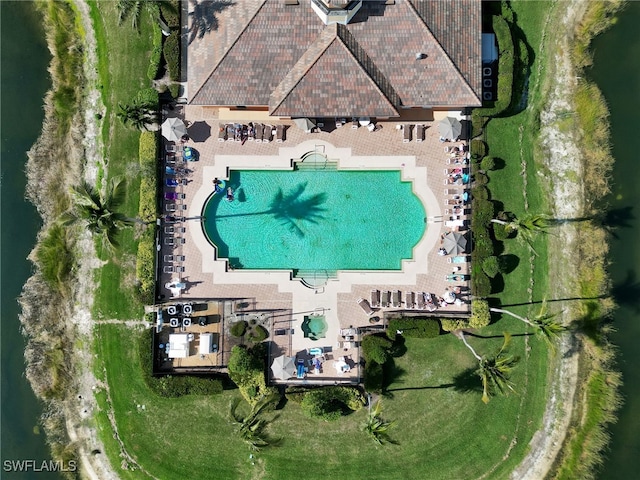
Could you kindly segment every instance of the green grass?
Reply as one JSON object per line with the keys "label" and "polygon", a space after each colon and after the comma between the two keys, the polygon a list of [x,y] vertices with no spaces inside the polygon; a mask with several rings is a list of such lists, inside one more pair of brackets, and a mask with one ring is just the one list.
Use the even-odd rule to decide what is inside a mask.
{"label": "green grass", "polygon": [[[311,420],[303,415],[298,405],[288,402],[271,425],[270,434],[283,439],[280,446],[265,449],[256,455],[257,465],[250,465],[248,448],[234,432],[227,418],[229,401],[240,394],[236,389],[208,397],[189,396],[176,399],[156,397],[146,386],[141,375],[134,339],[138,333],[120,326],[104,325],[97,328],[98,353],[105,365],[120,436],[128,452],[155,477],[166,479],[187,478],[190,472],[197,471],[200,479],[249,478],[253,469],[263,469],[265,479],[294,479],[300,476],[301,460],[307,478],[318,478],[425,479],[475,478],[495,467],[490,478],[505,478],[521,457],[532,434],[538,426],[545,395],[544,382],[534,380],[543,377],[546,370],[545,347],[541,342],[531,339],[532,355],[525,361],[525,337],[514,337],[512,352],[523,357],[522,363],[513,374],[518,394],[493,398],[489,405],[482,404],[478,378],[473,377],[474,391],[464,392],[451,386],[456,376],[467,369],[475,368],[476,362],[461,342],[450,334],[429,340],[407,339],[407,354],[395,360],[396,379],[389,387],[392,398],[384,399],[384,418],[399,423],[392,435],[400,444],[381,450],[359,429],[366,416],[366,408],[332,423]],[[521,322],[506,320],[485,329],[481,333],[498,338],[468,339],[480,353],[490,353],[502,344],[501,331],[506,328],[514,333],[525,332]],[[120,465],[119,447],[110,440],[105,448],[114,466]],[[506,462],[503,458],[514,436],[519,440]],[[122,478],[146,478],[142,472],[125,472]],[[109,429],[105,417],[98,421],[101,429]],[[138,410],[137,404],[145,405],[145,411]],[[103,437],[111,436],[105,431]]]}
{"label": "green grass", "polygon": [[[91,14],[94,23],[99,53],[99,65],[100,87],[107,110],[103,120],[102,137],[105,147],[104,157],[109,160],[107,164],[108,178],[120,176],[128,179],[127,197],[122,211],[131,217],[137,217],[140,182],[138,156],[139,132],[125,128],[116,118],[118,103],[129,104],[139,91],[150,86],[146,74],[153,45],[152,40],[153,23],[146,11],[142,11],[139,34],[127,24],[121,26],[117,25],[116,1],[90,2]],[[135,275],[135,261],[112,261],[109,252],[101,252],[100,256],[109,262],[98,272],[98,280],[101,286],[96,292],[94,304],[94,315],[100,318],[140,318],[143,309],[132,290],[132,279]],[[137,244],[132,228],[123,232],[119,239],[120,246],[117,257],[136,256]],[[113,52],[123,52],[117,55]]]}

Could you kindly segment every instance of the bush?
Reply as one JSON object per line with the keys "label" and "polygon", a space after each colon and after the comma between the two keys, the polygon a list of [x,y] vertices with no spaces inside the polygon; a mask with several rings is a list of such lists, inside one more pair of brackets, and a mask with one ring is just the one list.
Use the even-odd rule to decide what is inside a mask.
{"label": "bush", "polygon": [[[139,161],[141,174],[140,185],[138,217],[144,221],[151,221],[158,216],[157,203],[157,186],[156,163],[157,146],[155,132],[141,132],[139,142]],[[146,303],[152,303],[155,291],[155,263],[156,259],[155,236],[154,229],[147,227],[139,240],[136,261],[136,276],[139,282],[138,293],[141,300]]]}
{"label": "bush", "polygon": [[494,157],[490,156],[486,156],[481,160],[480,164],[480,168],[485,171],[490,171],[495,169],[495,161]]}
{"label": "bush", "polygon": [[267,387],[265,377],[265,368],[266,348],[262,342],[249,349],[239,346],[234,346],[231,351],[228,364],[229,377],[238,387],[245,400],[251,405],[253,405],[263,398],[278,393],[276,387]]}
{"label": "bush", "polygon": [[138,91],[134,103],[140,105],[145,105],[156,110],[159,108],[159,98],[158,91],[153,88],[145,88]]}
{"label": "bush", "polygon": [[304,398],[308,390],[308,389],[301,387],[287,387],[285,391],[285,395],[286,399],[296,404],[300,404]]}
{"label": "bush", "polygon": [[249,340],[256,343],[264,341],[269,335],[268,331],[262,326],[260,325],[256,325],[258,326],[253,327],[251,334],[249,336]]}
{"label": "bush", "polygon": [[500,269],[498,259],[496,256],[489,256],[483,260],[482,265],[482,269],[486,275],[490,278],[494,278],[499,272],[500,274]]}
{"label": "bush", "polygon": [[67,229],[58,223],[54,223],[45,231],[37,245],[35,252],[35,256],[43,277],[49,286],[61,294],[66,295],[68,288],[68,280],[75,263],[75,258],[73,254],[73,245],[67,234]]}
{"label": "bush", "polygon": [[[481,172],[476,172],[474,175],[474,187],[484,187],[489,182],[489,178],[485,173]],[[485,187],[484,190],[487,190],[487,195],[485,198],[489,198],[488,191]],[[489,157],[484,157],[487,158]]]}
{"label": "bush", "polygon": [[306,416],[313,418],[319,418],[328,421],[336,420],[344,414],[360,409],[364,404],[364,398],[360,392],[356,389],[347,387],[326,387],[309,390],[305,395],[301,403],[301,409]]}
{"label": "bush", "polygon": [[382,365],[387,361],[390,356],[390,350],[392,346],[392,341],[388,338],[379,334],[373,334],[364,336],[361,343],[362,353],[366,361],[374,361]]}
{"label": "bush", "polygon": [[487,229],[481,226],[476,226],[472,233],[474,242],[473,247],[473,254],[472,258],[474,263],[481,264],[485,258],[493,255],[493,243],[490,237]]}
{"label": "bush", "polygon": [[489,325],[491,319],[490,316],[489,306],[487,301],[482,299],[473,299],[471,305],[471,316],[469,320],[469,326],[472,328],[480,328]]}
{"label": "bush", "polygon": [[147,72],[147,77],[152,81],[157,78],[162,56],[162,44],[163,36],[161,28],[155,23],[153,26],[153,33],[152,38],[153,44],[153,48],[151,53],[149,66]]}
{"label": "bush", "polygon": [[364,387],[367,392],[374,393],[382,393],[383,383],[384,374],[382,365],[381,365],[374,361],[369,361],[365,363],[364,374]]}
{"label": "bush", "polygon": [[241,337],[246,333],[247,327],[247,322],[243,320],[236,322],[231,326],[230,331],[231,335],[235,337]]}
{"label": "bush", "polygon": [[402,331],[402,335],[406,337],[423,338],[434,338],[440,335],[440,324],[437,319],[426,317],[405,317],[401,318],[393,318],[389,320],[388,333],[392,333],[395,335],[395,331]]}
{"label": "bush", "polygon": [[491,293],[491,281],[489,277],[480,269],[474,269],[472,276],[472,294],[477,297],[483,298],[488,297]]}
{"label": "bush", "polygon": [[169,86],[169,90],[173,98],[176,99],[179,97],[180,93],[180,85],[175,83],[170,85]]}
{"label": "bush", "polygon": [[171,81],[180,81],[180,51],[179,44],[180,36],[176,34],[173,34],[165,39],[163,50],[164,57],[166,62]]}
{"label": "bush", "polygon": [[469,326],[469,321],[466,319],[441,318],[440,321],[443,330],[449,332],[461,329],[468,328]]}
{"label": "bush", "polygon": [[492,223],[493,233],[495,238],[500,241],[505,240],[511,237],[515,232],[509,228],[505,225],[496,223]]}
{"label": "bush", "polygon": [[473,139],[470,143],[470,150],[471,158],[477,160],[481,159],[486,155],[487,149],[486,143],[484,141],[477,139]]}

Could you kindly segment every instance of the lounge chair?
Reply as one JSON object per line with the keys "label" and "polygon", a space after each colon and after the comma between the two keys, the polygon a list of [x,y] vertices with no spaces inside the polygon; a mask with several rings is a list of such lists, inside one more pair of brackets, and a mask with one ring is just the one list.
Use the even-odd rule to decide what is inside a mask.
{"label": "lounge chair", "polygon": [[284,140],[284,136],[285,130],[284,125],[277,125],[276,130],[276,143],[282,143]]}
{"label": "lounge chair", "polygon": [[175,153],[177,152],[177,148],[175,144],[173,143],[169,144],[166,144],[165,147],[166,152],[171,153]]}
{"label": "lounge chair", "polygon": [[184,193],[172,192],[165,192],[163,197],[167,200],[176,200],[180,199],[181,200],[186,198],[186,196]]}
{"label": "lounge chair", "polygon": [[173,226],[165,226],[164,229],[164,233],[167,234],[174,234],[175,232],[175,230]]}
{"label": "lounge chair", "polygon": [[380,291],[376,289],[375,290],[371,290],[371,306],[374,307],[379,307],[380,305]]}
{"label": "lounge chair", "polygon": [[435,300],[432,294],[430,293],[425,293],[424,296],[425,297],[426,309],[429,311],[434,311],[438,308],[435,302]]}
{"label": "lounge chair", "polygon": [[403,143],[409,143],[411,140],[411,131],[412,129],[410,124],[404,124],[402,129],[403,131]]}
{"label": "lounge chair", "polygon": [[337,119],[337,117],[335,121],[336,128],[341,128],[343,125],[343,123],[341,119]]}
{"label": "lounge chair", "polygon": [[354,129],[358,129],[359,127],[359,123],[357,118],[353,117],[351,124],[351,128]]}
{"label": "lounge chair", "polygon": [[227,124],[226,127],[226,131],[227,135],[226,137],[226,141],[233,141],[234,139],[234,128],[232,124]]}
{"label": "lounge chair", "polygon": [[175,245],[175,241],[174,237],[165,237],[164,242],[165,245]]}
{"label": "lounge chair", "polygon": [[262,139],[264,127],[262,124],[258,123],[257,122],[254,126],[254,130],[255,140],[256,143],[262,143]]}
{"label": "lounge chair", "polygon": [[405,295],[405,307],[408,309],[413,309],[414,307],[414,297],[413,292],[406,292]]}
{"label": "lounge chair", "polygon": [[383,307],[389,307],[390,303],[390,292],[385,290],[385,291],[382,292],[381,305]]}
{"label": "lounge chair", "polygon": [[375,312],[371,307],[368,300],[364,298],[358,298],[357,302],[366,314],[369,316],[373,315]]}
{"label": "lounge chair", "polygon": [[416,127],[416,137],[415,141],[419,143],[424,141],[424,134],[425,126],[421,124],[417,124]]}
{"label": "lounge chair", "polygon": [[174,267],[170,265],[168,266],[164,266],[163,268],[163,272],[166,273],[175,273]]}
{"label": "lounge chair", "polygon": [[223,125],[219,127],[218,141],[220,142],[224,142],[227,138],[227,132],[226,125]]}
{"label": "lounge chair", "polygon": [[392,293],[392,307],[397,308],[401,307],[401,302],[402,304],[401,297],[401,292],[398,290],[394,290]]}
{"label": "lounge chair", "polygon": [[425,306],[424,293],[422,292],[415,292],[415,300],[416,298],[417,309],[421,310],[425,310]]}
{"label": "lounge chair", "polygon": [[174,260],[174,255],[164,255],[163,258],[164,262],[168,262],[167,263],[175,261]]}
{"label": "lounge chair", "polygon": [[444,194],[447,195],[458,195],[459,193],[460,192],[456,189],[444,189]]}
{"label": "lounge chair", "polygon": [[448,257],[447,260],[448,263],[467,263],[469,258],[468,256],[464,255],[465,256],[460,256]]}
{"label": "lounge chair", "polygon": [[266,123],[263,127],[262,141],[263,143],[267,143],[271,142],[272,138],[272,126],[270,125],[266,125]]}

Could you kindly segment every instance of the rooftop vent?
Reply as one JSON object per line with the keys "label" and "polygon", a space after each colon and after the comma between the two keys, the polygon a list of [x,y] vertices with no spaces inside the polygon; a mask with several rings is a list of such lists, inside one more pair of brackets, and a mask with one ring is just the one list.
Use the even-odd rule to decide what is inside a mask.
{"label": "rooftop vent", "polygon": [[417,61],[418,60],[421,60],[427,58],[427,54],[423,53],[416,53],[415,57]]}
{"label": "rooftop vent", "polygon": [[284,5],[289,6],[295,5],[299,5],[299,0],[284,0]]}
{"label": "rooftop vent", "polygon": [[311,7],[326,25],[337,23],[345,25],[352,19],[362,6],[363,0],[353,0],[346,2],[342,0],[338,6],[330,0],[311,0]]}

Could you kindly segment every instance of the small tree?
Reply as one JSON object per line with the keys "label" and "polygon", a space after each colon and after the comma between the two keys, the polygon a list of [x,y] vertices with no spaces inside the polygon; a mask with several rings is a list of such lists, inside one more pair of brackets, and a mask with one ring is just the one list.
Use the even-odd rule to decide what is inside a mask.
{"label": "small tree", "polygon": [[526,318],[504,309],[495,308],[491,308],[489,312],[501,313],[506,314],[523,322],[532,327],[538,337],[543,339],[551,348],[555,348],[555,344],[559,337],[559,336],[567,329],[553,318],[558,314],[556,313],[549,313],[547,310],[547,306],[546,301],[543,301],[539,313],[532,319]]}
{"label": "small tree", "polygon": [[491,219],[492,223],[503,225],[508,232],[516,231],[519,237],[526,242],[534,253],[538,254],[533,247],[533,233],[548,233],[548,229],[553,225],[552,219],[548,216],[543,214],[532,214],[519,219],[516,217],[509,221],[498,219]]}
{"label": "small tree", "polygon": [[495,161],[494,157],[490,156],[486,156],[481,160],[480,165],[481,170],[486,171],[490,171],[495,169]]}
{"label": "small tree", "polygon": [[389,443],[393,444],[398,443],[391,439],[388,432],[395,426],[395,422],[387,422],[381,418],[382,405],[380,401],[378,401],[373,405],[373,410],[369,412],[367,418],[362,427],[363,430],[379,445],[383,445]]}
{"label": "small tree", "polygon": [[244,442],[248,444],[251,450],[257,451],[267,446],[276,444],[277,440],[272,439],[264,432],[270,421],[260,418],[261,413],[272,407],[278,399],[278,395],[272,395],[263,399],[253,405],[249,413],[245,416],[238,414],[237,409],[240,400],[236,398],[230,403],[229,412],[229,416],[231,420],[236,426],[237,431]]}

